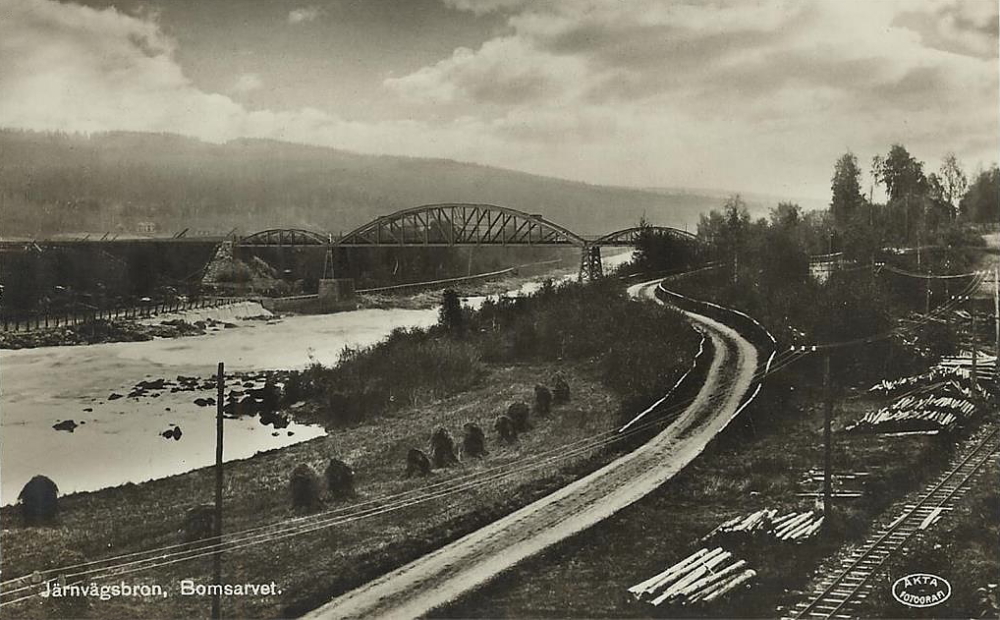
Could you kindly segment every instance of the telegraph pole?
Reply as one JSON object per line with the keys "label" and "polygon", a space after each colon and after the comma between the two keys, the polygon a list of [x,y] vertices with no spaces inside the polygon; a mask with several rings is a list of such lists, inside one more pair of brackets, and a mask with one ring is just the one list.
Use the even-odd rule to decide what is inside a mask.
{"label": "telegraph pole", "polygon": [[[222,582],[221,575],[222,547],[222,510],[223,488],[223,408],[225,381],[224,363],[220,362],[218,366],[217,377],[217,412],[216,427],[215,502],[214,527],[216,550],[213,556],[213,583],[219,587]],[[212,604],[212,616],[213,620],[221,619],[221,596],[217,587],[213,593]]]}
{"label": "telegraph pole", "polygon": [[931,278],[925,278],[926,285],[925,304],[925,315],[930,315],[930,309],[931,287]]}
{"label": "telegraph pole", "polygon": [[833,404],[831,380],[830,352],[826,351],[824,358],[824,395],[825,399],[824,414],[824,472],[823,495],[823,515],[829,517],[831,513],[832,477],[831,465],[832,457],[832,428]]}
{"label": "telegraph pole", "polygon": [[994,276],[994,312],[995,334],[995,359],[994,363],[995,367],[995,380],[1000,387],[1000,265],[995,269]]}
{"label": "telegraph pole", "polygon": [[977,327],[976,314],[974,300],[970,296],[970,301],[974,301],[970,304],[972,319],[971,347],[972,351],[971,365],[972,371],[972,385],[975,390],[978,386],[977,359]]}

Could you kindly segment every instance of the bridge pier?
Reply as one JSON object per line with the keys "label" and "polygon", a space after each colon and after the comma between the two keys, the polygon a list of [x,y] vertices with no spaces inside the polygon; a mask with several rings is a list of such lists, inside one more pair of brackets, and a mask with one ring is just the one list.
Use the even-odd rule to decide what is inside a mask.
{"label": "bridge pier", "polygon": [[603,278],[603,268],[600,245],[587,245],[582,248],[581,261],[579,273],[579,281],[595,281]]}
{"label": "bridge pier", "polygon": [[355,306],[355,283],[353,279],[344,279],[324,278],[319,280],[318,287],[318,298],[320,307],[324,311],[336,310]]}

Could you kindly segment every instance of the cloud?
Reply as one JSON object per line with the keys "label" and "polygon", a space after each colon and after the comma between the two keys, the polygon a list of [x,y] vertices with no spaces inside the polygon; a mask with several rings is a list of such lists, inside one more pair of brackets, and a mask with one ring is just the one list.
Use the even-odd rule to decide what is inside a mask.
{"label": "cloud", "polygon": [[312,5],[311,6],[296,8],[289,12],[288,19],[288,24],[297,24],[314,21],[320,16],[321,10],[318,6]]}
{"label": "cloud", "polygon": [[455,9],[472,12],[478,15],[519,8],[529,3],[528,0],[445,0],[445,4]]}
{"label": "cloud", "polygon": [[484,102],[506,105],[515,105],[561,95],[575,80],[585,77],[587,69],[573,57],[548,57],[545,62],[538,62],[538,53],[530,43],[518,37],[492,39],[475,52],[467,48],[458,48],[449,58],[400,78],[389,78],[384,82],[385,86],[411,100],[422,100],[434,103],[452,103],[457,101]]}
{"label": "cloud", "polygon": [[[352,122],[326,112],[309,108],[297,110],[249,110],[226,95],[199,90],[184,74],[174,57],[175,42],[163,34],[155,22],[123,14],[112,8],[102,10],[44,0],[5,0],[5,19],[0,21],[0,120],[6,127],[77,132],[127,130],[181,133],[216,142],[242,137],[261,137],[333,146],[367,152],[415,155],[439,155],[452,149],[466,153],[478,138],[469,134],[467,122],[442,131],[414,121]],[[246,74],[236,80],[236,90],[256,88],[260,81],[256,75]]]}
{"label": "cloud", "polygon": [[[904,141],[925,157],[938,157],[953,143],[977,144],[964,154],[971,158],[994,158],[998,136],[997,10],[995,3],[976,0],[882,0],[872,3],[831,0],[688,1],[680,0],[581,0],[574,2],[444,0],[451,7],[474,12],[506,11],[508,29],[475,50],[460,49],[450,57],[385,83],[411,100],[459,102],[494,114],[493,129],[524,142],[554,140],[552,127],[586,127],[603,113],[615,128],[605,145],[612,154],[615,139],[652,155],[673,156],[662,169],[671,173],[693,160],[708,169],[729,158],[726,148],[758,162],[763,151],[789,167],[785,174],[812,165],[813,172],[851,145],[857,152],[883,150],[889,142]],[[723,174],[740,174],[748,184],[756,182],[750,169],[762,166],[744,161]],[[561,137],[575,148],[577,138],[598,133],[571,131]],[[742,145],[731,138],[743,135]]]}
{"label": "cloud", "polygon": [[263,82],[259,75],[255,73],[245,73],[240,75],[234,83],[233,90],[240,93],[246,93],[258,90],[263,87]]}
{"label": "cloud", "polygon": [[996,2],[978,1],[941,0],[930,12],[906,11],[900,13],[896,20],[897,25],[911,29],[919,34],[923,43],[928,46],[945,51],[985,58],[996,58],[998,54],[998,29],[1000,29],[1000,7]]}
{"label": "cloud", "polygon": [[[272,138],[372,153],[453,158],[598,183],[719,187],[825,197],[834,160],[849,147],[864,160],[899,141],[933,168],[941,154],[953,149],[969,166],[994,161],[999,136],[997,56],[983,53],[985,45],[952,42],[971,33],[997,43],[989,21],[968,3],[907,0],[866,3],[818,0],[736,2],[664,0],[501,1],[448,0],[454,8],[474,12],[502,12],[508,24],[478,46],[458,48],[425,66],[385,81],[387,112],[371,121],[353,121],[319,109],[251,110],[229,96],[197,87],[176,61],[177,43],[163,32],[154,17],[44,0],[4,0],[4,19],[0,20],[0,124],[28,129],[78,131],[128,130],[174,132],[218,142],[240,137]],[[234,95],[262,88],[260,77],[248,72],[228,85]]]}

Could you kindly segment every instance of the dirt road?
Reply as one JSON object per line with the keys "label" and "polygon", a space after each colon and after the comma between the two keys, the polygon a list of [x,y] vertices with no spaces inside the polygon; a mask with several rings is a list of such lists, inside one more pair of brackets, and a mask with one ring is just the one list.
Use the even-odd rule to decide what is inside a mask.
{"label": "dirt road", "polygon": [[[754,347],[733,330],[701,315],[689,314],[713,340],[716,353],[705,382],[692,404],[667,428],[644,445],[587,476],[487,526],[344,595],[308,614],[305,618],[413,618],[423,616],[494,577],[503,570],[608,517],[656,489],[694,459],[734,416],[741,399],[750,387],[758,358]],[[628,290],[633,295],[652,298],[656,282],[637,284]]]}

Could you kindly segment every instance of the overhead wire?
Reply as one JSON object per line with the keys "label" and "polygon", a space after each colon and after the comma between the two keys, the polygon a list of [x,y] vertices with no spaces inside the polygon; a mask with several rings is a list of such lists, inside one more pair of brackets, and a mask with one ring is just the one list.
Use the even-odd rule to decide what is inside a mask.
{"label": "overhead wire", "polygon": [[[425,487],[369,500],[352,506],[339,508],[316,515],[283,520],[225,535],[221,542],[205,542],[219,540],[215,537],[194,542],[203,544],[180,543],[52,569],[3,581],[0,585],[22,582],[36,574],[52,574],[89,566],[106,565],[66,576],[70,578],[98,574],[97,579],[122,575],[185,561],[303,534],[338,525],[376,516],[475,488],[486,482],[502,479],[527,470],[543,467],[606,446],[630,436],[673,421],[671,415],[689,406],[697,397],[691,397],[667,407],[654,418],[623,433],[614,430],[596,434],[559,447],[515,461],[516,467],[510,468],[511,463],[467,474]],[[806,350],[786,350],[770,358],[770,368],[755,372],[751,384],[779,371],[816,350],[834,345],[847,347],[847,343],[829,343]],[[0,590],[0,597],[37,587],[39,583],[30,583],[19,588]],[[24,597],[0,602],[1,607],[38,595],[33,593]],[[109,562],[139,556],[149,557],[107,566]],[[713,404],[719,396],[710,396],[705,404]],[[275,528],[284,528],[279,532],[266,532]]]}

